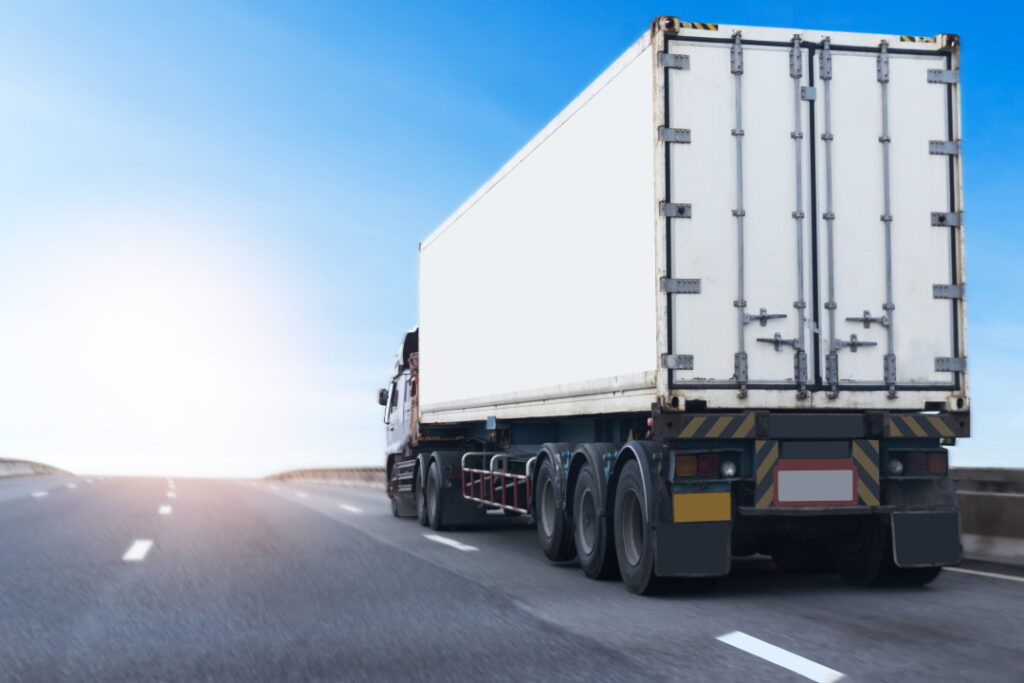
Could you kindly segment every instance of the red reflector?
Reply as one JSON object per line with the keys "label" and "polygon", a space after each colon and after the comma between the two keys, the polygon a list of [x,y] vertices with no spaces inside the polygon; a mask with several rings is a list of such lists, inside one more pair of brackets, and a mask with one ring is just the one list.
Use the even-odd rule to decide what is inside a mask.
{"label": "red reflector", "polygon": [[714,476],[719,474],[719,456],[716,454],[708,454],[698,456],[698,475],[705,476]]}
{"label": "red reflector", "polygon": [[920,474],[926,472],[928,468],[927,456],[928,454],[921,452],[912,452],[907,455],[906,459],[907,471],[910,473]]}
{"label": "red reflector", "polygon": [[928,470],[932,473],[945,473],[947,469],[947,454],[944,452],[929,453],[928,462]]}

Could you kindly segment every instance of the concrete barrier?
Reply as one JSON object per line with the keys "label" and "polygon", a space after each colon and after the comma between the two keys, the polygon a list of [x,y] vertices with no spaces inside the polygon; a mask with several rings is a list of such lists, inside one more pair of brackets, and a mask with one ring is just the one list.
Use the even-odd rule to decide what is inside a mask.
{"label": "concrete barrier", "polygon": [[385,477],[385,471],[383,467],[364,467],[360,468],[325,468],[294,470],[271,476],[266,478],[283,481],[305,481],[321,483],[343,483],[347,485],[356,485],[384,489],[386,484]]}
{"label": "concrete barrier", "polygon": [[68,474],[67,472],[54,467],[30,461],[20,460],[0,459],[0,478],[35,475],[58,474]]}
{"label": "concrete barrier", "polygon": [[977,560],[1024,566],[1024,469],[996,468],[953,468],[951,474],[956,483],[961,515],[962,543],[965,557]]}

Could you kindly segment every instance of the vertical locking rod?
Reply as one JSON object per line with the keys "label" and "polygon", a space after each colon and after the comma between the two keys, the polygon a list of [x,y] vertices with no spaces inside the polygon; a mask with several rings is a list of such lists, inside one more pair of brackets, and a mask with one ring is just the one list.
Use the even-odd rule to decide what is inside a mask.
{"label": "vertical locking rod", "polygon": [[828,299],[824,306],[828,312],[829,340],[829,352],[826,358],[826,381],[829,386],[828,394],[829,398],[836,398],[839,392],[838,359],[839,347],[836,340],[836,316],[834,254],[834,222],[832,150],[833,137],[831,115],[831,96],[832,62],[830,46],[830,40],[827,36],[823,42],[823,48],[819,58],[819,74],[823,84],[824,131],[821,137],[824,142],[825,158],[826,207],[823,216],[827,226],[827,281]]}
{"label": "vertical locking rod", "polygon": [[744,201],[743,196],[743,156],[742,97],[741,86],[743,70],[743,56],[740,30],[733,33],[733,43],[730,54],[731,72],[734,76],[735,98],[735,126],[732,131],[735,141],[736,175],[736,207],[732,212],[736,220],[738,272],[737,279],[737,298],[734,303],[737,310],[738,351],[735,355],[734,367],[739,390],[739,396],[744,399],[748,393],[747,387],[748,371],[745,347],[746,302],[745,297]]}
{"label": "vertical locking rod", "polygon": [[797,34],[793,37],[790,55],[790,75],[793,79],[794,115],[794,129],[791,135],[794,141],[796,190],[795,195],[796,206],[792,216],[795,220],[797,259],[797,298],[793,305],[797,310],[798,329],[794,362],[794,375],[797,385],[799,398],[807,398],[807,361],[805,340],[806,316],[806,302],[804,296],[804,231],[802,153],[802,102],[801,91],[802,69],[801,37]]}
{"label": "vertical locking rod", "polygon": [[881,86],[882,132],[879,140],[882,145],[883,161],[883,212],[881,219],[884,226],[885,240],[885,266],[886,300],[883,305],[888,322],[886,327],[887,337],[887,352],[883,364],[884,377],[888,390],[888,396],[893,399],[896,395],[896,360],[894,352],[894,314],[893,291],[891,191],[890,166],[890,147],[888,86],[890,77],[889,66],[888,43],[883,40],[880,44],[880,51],[877,57],[877,79]]}

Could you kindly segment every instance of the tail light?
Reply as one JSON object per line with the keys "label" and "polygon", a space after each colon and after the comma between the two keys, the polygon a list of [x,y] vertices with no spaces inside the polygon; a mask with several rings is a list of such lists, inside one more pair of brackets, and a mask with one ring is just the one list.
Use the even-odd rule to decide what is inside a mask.
{"label": "tail light", "polygon": [[705,454],[698,456],[698,460],[697,471],[700,476],[718,476],[719,472],[719,464],[720,460],[718,454]]}
{"label": "tail light", "polygon": [[675,473],[677,477],[685,477],[694,476],[697,472],[697,456],[679,455],[675,459]]}
{"label": "tail light", "polygon": [[936,474],[946,474],[948,470],[948,456],[946,451],[909,451],[890,456],[890,473],[894,475],[906,474],[911,475]]}

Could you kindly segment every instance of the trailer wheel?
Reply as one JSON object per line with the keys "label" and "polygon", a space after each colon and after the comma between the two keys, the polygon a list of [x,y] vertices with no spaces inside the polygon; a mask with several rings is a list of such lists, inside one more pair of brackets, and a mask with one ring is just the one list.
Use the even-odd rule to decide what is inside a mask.
{"label": "trailer wheel", "polygon": [[620,572],[624,583],[630,591],[639,594],[648,594],[657,590],[658,582],[654,572],[655,549],[654,540],[647,517],[644,488],[639,464],[632,459],[623,466],[616,485],[613,523],[615,548]]}
{"label": "trailer wheel", "polygon": [[941,571],[942,567],[915,567],[903,568],[896,565],[893,557],[891,529],[878,518],[868,518],[858,524],[852,533],[836,541],[832,548],[832,555],[840,575],[847,584],[874,587],[890,586],[913,587],[926,585],[935,579]]}
{"label": "trailer wheel", "polygon": [[576,553],[571,526],[565,516],[564,511],[559,509],[557,502],[557,490],[554,467],[550,459],[544,459],[537,473],[534,504],[536,513],[536,523],[540,546],[550,561],[560,562],[572,559]]}
{"label": "trailer wheel", "polygon": [[424,494],[424,486],[420,484],[420,475],[418,467],[414,476],[414,498],[417,515],[417,519],[420,524],[425,527],[429,525],[429,521],[427,511],[426,497]]}
{"label": "trailer wheel", "polygon": [[596,475],[589,461],[581,467],[575,483],[573,506],[574,535],[575,545],[581,567],[587,576],[594,579],[610,579],[619,577],[616,553],[610,521],[604,512],[604,502],[601,498]]}
{"label": "trailer wheel", "polygon": [[437,461],[433,460],[428,469],[426,488],[426,509],[429,526],[435,530],[440,530],[445,527],[441,512],[442,508],[441,503],[441,481],[440,468]]}

